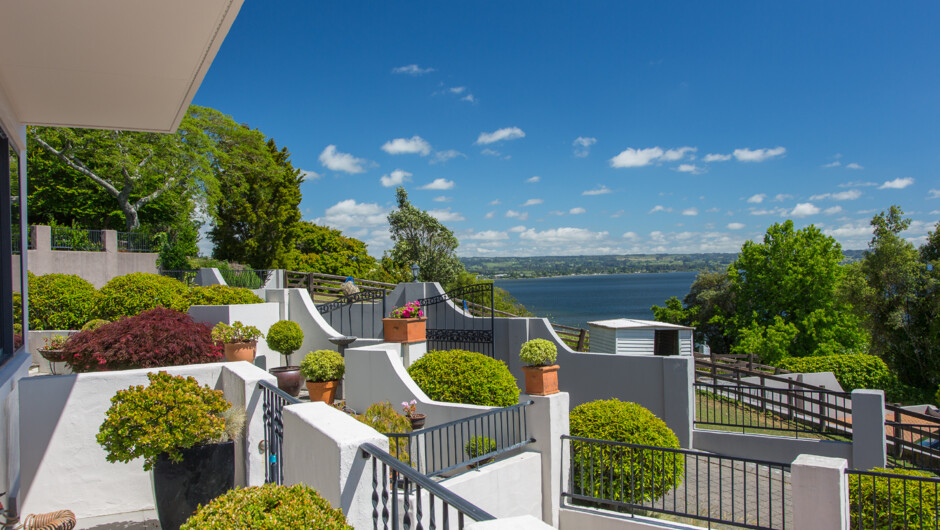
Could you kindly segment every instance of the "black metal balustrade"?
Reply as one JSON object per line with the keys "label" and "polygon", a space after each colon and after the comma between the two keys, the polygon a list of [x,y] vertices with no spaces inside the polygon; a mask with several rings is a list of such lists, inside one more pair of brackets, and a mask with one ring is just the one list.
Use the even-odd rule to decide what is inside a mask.
{"label": "black metal balustrade", "polygon": [[790,500],[790,465],[748,459],[728,457],[695,451],[647,446],[570,436],[562,436],[563,443],[569,443],[570,475],[562,495],[578,505],[611,509],[636,515],[660,514],[746,528],[765,529],[784,529],[792,518],[792,506]]}
{"label": "black metal balustrade", "polygon": [[117,232],[118,252],[145,253],[155,253],[160,251],[157,245],[156,236],[146,233],[122,232]]}
{"label": "black metal balustrade", "polygon": [[423,475],[375,445],[366,443],[361,446],[363,458],[371,460],[372,476],[372,516],[374,529],[382,528],[386,530],[437,528],[448,530],[453,525],[459,529],[463,528],[467,519],[474,521],[495,520],[493,516]]}
{"label": "black metal balustrade", "polygon": [[916,476],[847,469],[845,472],[849,490],[850,529],[940,529],[940,478],[933,476]]}
{"label": "black metal balustrade", "polygon": [[298,399],[291,396],[266,381],[259,381],[259,387],[263,393],[263,417],[265,438],[264,442],[265,458],[265,483],[283,484],[283,429],[282,410],[285,405],[302,403]]}
{"label": "black metal balustrade", "polygon": [[427,319],[426,332],[428,350],[462,349],[481,353],[490,357],[494,357],[494,292],[492,283],[482,283],[455,289],[444,294],[418,300]]}
{"label": "black metal balustrade", "polygon": [[95,230],[77,229],[62,227],[51,227],[51,250],[57,250],[80,251],[92,251],[101,252],[105,251],[103,230]]}
{"label": "black metal balustrade", "polygon": [[529,401],[514,406],[496,409],[462,419],[408,433],[388,433],[391,454],[425,476],[435,477],[464,466],[473,466],[522,447],[535,441],[528,433],[525,409],[534,402]]}
{"label": "black metal balustrade", "polygon": [[194,284],[199,271],[194,269],[174,270],[164,270],[160,269],[160,274],[177,280],[187,285],[192,285]]}
{"label": "black metal balustrade", "polygon": [[317,305],[317,309],[324,317],[332,328],[342,335],[355,336],[362,338],[372,338],[376,337],[386,310],[386,292],[381,290],[364,290],[357,293],[341,297],[329,302]]}

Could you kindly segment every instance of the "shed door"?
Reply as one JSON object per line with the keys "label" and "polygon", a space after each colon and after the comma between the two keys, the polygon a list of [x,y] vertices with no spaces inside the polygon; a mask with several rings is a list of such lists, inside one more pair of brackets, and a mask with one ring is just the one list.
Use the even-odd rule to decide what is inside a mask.
{"label": "shed door", "polygon": [[679,339],[678,330],[655,330],[654,341],[654,355],[679,355]]}

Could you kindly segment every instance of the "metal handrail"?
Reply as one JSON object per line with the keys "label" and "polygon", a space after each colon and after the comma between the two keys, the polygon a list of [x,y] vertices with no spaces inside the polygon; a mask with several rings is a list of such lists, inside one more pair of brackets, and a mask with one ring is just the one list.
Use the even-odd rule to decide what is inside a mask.
{"label": "metal handrail", "polygon": [[[424,490],[430,494],[432,501],[434,497],[457,510],[462,519],[463,514],[475,521],[495,520],[495,517],[434,481],[426,477],[375,445],[370,443],[365,443],[360,446],[364,460],[371,457],[379,461],[392,470],[394,474],[400,474],[405,480],[405,492],[411,491],[408,483],[415,484],[419,497],[418,502],[420,507],[420,489]],[[397,494],[397,480],[392,480],[393,495]],[[374,474],[373,487],[377,486],[377,479]],[[373,494],[373,503],[377,497]],[[393,508],[398,504],[393,501]],[[458,523],[462,528],[462,520]]]}
{"label": "metal handrail", "polygon": [[271,384],[269,381],[260,380],[258,385],[272,391],[279,397],[286,400],[290,404],[299,404],[304,402],[297,398],[290,395],[279,388],[275,384]]}

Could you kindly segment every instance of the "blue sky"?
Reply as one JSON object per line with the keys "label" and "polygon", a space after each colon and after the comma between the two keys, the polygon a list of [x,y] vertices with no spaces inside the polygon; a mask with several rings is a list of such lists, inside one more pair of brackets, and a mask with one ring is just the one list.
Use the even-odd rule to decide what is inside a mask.
{"label": "blue sky", "polygon": [[247,0],[193,102],[218,109],[262,131],[292,152],[293,163],[307,172],[301,207],[304,219],[333,226],[367,242],[375,256],[390,246],[385,215],[394,205],[394,185],[405,185],[413,204],[430,211],[457,233],[461,256],[693,252],[736,252],[744,240],[761,238],[769,224],[791,218],[801,227],[813,223],[851,249],[866,248],[871,215],[898,203],[914,221],[906,236],[919,243],[940,217],[940,3],[810,2],[352,2]]}

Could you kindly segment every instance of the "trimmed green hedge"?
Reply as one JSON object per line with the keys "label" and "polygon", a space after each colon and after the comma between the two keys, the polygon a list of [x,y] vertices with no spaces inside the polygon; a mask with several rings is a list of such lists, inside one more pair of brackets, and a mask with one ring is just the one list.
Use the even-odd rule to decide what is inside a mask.
{"label": "trimmed green hedge", "polygon": [[187,302],[189,306],[198,305],[226,305],[263,303],[265,301],[246,288],[220,285],[212,285],[210,286],[193,286],[187,296]]}
{"label": "trimmed green hedge", "polygon": [[520,391],[513,376],[505,364],[482,354],[463,350],[448,350],[444,351],[430,351],[411,365],[408,369],[409,374],[415,382],[431,399],[439,401],[497,407],[505,407],[517,404]]}
{"label": "trimmed green hedge", "polygon": [[185,312],[189,306],[187,298],[189,287],[183,283],[168,277],[147,273],[133,273],[113,278],[101,288],[98,309],[99,318],[114,320],[121,316],[132,316],[160,306],[178,311]]}
{"label": "trimmed green hedge", "polygon": [[[891,479],[889,489],[889,478],[853,475],[848,477],[851,521],[851,528],[905,529],[910,528],[934,528],[939,524],[937,511],[938,493],[934,483],[913,480]],[[916,477],[934,477],[930,473],[913,470],[875,468],[870,471]]]}
{"label": "trimmed green hedge", "polygon": [[[683,476],[684,464],[681,458],[664,460],[662,451],[644,450],[571,440],[572,479],[576,493],[608,500],[630,502],[632,485],[632,499],[656,500],[680,484]],[[570,415],[570,431],[572,436],[675,449],[681,448],[678,439],[665,423],[645,408],[635,403],[610,399],[585,403],[572,409]]]}
{"label": "trimmed green hedge", "polygon": [[353,527],[348,524],[342,511],[334,508],[314,490],[305,485],[281,486],[272,483],[259,486],[231,490],[201,508],[181,526],[181,530],[225,530],[236,529],[279,530],[289,528],[298,528],[320,530],[334,529],[353,530]]}
{"label": "trimmed green hedge", "polygon": [[808,357],[789,357],[781,360],[776,364],[780,368],[794,372],[803,373],[832,372],[844,391],[849,392],[856,389],[879,389],[889,391],[893,391],[897,385],[897,379],[881,358],[872,355],[862,354],[852,354],[850,355],[835,355]]}
{"label": "trimmed green hedge", "polygon": [[76,275],[62,274],[48,274],[40,276],[29,276],[29,322],[31,330],[69,330],[78,329],[95,316],[99,293],[91,283]]}

